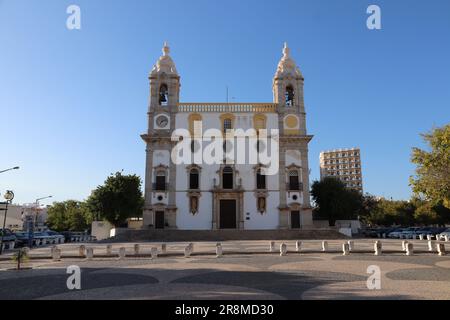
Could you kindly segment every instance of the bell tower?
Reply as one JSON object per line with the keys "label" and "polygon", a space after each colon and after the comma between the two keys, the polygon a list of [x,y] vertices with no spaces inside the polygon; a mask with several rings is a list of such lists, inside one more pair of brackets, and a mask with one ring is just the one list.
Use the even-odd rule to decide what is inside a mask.
{"label": "bell tower", "polygon": [[308,153],[308,143],[313,138],[306,133],[306,117],[303,92],[304,78],[299,68],[291,57],[289,46],[285,42],[282,57],[278,64],[273,80],[273,91],[274,101],[277,105],[278,119],[278,126],[280,135],[279,156],[280,161],[279,170],[280,199],[279,212],[279,229],[312,227],[312,212],[310,203]]}
{"label": "bell tower", "polygon": [[174,62],[170,56],[170,49],[166,41],[162,49],[162,54],[157,61],[149,75],[150,87],[150,94],[148,110],[148,129],[146,134],[140,135],[146,144],[145,200],[143,217],[144,223],[144,228],[176,228],[176,195],[175,191],[176,181],[176,167],[170,159],[170,153],[175,142],[171,142],[171,135],[176,127],[176,115],[179,101],[180,79]]}

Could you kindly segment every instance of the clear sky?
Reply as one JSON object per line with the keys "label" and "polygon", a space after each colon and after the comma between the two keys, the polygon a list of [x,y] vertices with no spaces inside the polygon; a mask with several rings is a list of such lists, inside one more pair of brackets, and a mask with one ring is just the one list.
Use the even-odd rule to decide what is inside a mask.
{"label": "clear sky", "polygon": [[[33,202],[36,198],[52,194],[55,200],[83,199],[111,173],[119,170],[144,176],[145,164],[145,146],[139,135],[146,130],[148,95],[148,74],[161,52],[162,43],[167,39],[182,82],[181,102],[225,102],[226,85],[236,102],[272,102],[272,80],[284,41],[289,43],[291,53],[304,75],[308,133],[313,134],[309,157],[312,180],[319,178],[319,154],[321,150],[358,146],[361,150],[365,191],[377,195],[407,200],[411,195],[407,180],[415,168],[409,161],[412,146],[423,146],[419,133],[450,122],[450,1],[313,0],[255,1],[232,0],[222,1],[54,0],[0,0],[0,170],[17,165],[21,170],[0,174],[0,192],[10,189],[15,191],[17,202]],[[382,15],[382,30],[368,30],[366,9],[371,4],[380,5]],[[71,3],[81,7],[81,30],[66,29],[67,8]]]}

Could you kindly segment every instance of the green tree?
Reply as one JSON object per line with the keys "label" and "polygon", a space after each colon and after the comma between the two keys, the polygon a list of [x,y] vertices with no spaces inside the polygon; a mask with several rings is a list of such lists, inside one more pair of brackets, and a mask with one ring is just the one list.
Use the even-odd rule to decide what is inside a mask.
{"label": "green tree", "polygon": [[415,176],[410,176],[410,182],[413,188],[413,192],[418,195],[424,195],[426,199],[436,203],[440,203],[450,209],[450,123],[443,127],[433,129],[430,133],[422,134],[423,139],[428,145],[430,150],[426,151],[418,148],[413,148],[411,160],[417,167],[415,172]]}
{"label": "green tree", "polygon": [[434,224],[438,221],[438,216],[436,212],[432,203],[428,201],[429,202],[423,202],[415,211],[414,216],[415,222],[419,224],[426,225]]}
{"label": "green tree", "polygon": [[333,177],[327,177],[320,181],[314,181],[311,188],[311,194],[313,199],[316,204],[315,213],[317,217],[328,219],[330,225],[334,227],[336,220],[341,219],[355,219],[361,210],[363,203],[362,195],[357,191],[346,188],[343,182]]}
{"label": "green tree", "polygon": [[57,202],[53,203],[48,210],[47,224],[49,228],[58,231],[83,231],[89,228],[92,221],[92,216],[89,211],[85,203],[78,201],[72,200],[68,200],[63,202]]}
{"label": "green tree", "polygon": [[437,216],[436,221],[437,224],[442,225],[449,224],[450,222],[450,209],[442,204],[443,203],[438,203],[433,206],[433,209]]}
{"label": "green tree", "polygon": [[141,216],[144,202],[141,189],[141,181],[139,177],[135,175],[124,175],[120,172],[116,172],[114,175],[110,175],[106,180],[103,185],[97,187],[91,194],[87,201],[87,205],[92,213],[98,218],[104,219],[116,227],[119,227],[126,223],[127,218]]}

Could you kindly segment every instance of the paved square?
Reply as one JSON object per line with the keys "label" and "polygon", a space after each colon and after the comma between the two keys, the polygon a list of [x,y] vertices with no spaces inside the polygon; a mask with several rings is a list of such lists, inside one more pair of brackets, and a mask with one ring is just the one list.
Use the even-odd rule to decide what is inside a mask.
{"label": "paved square", "polygon": [[[283,242],[288,245],[288,255],[282,257],[277,253],[269,253],[269,241],[230,241],[222,243],[225,255],[219,259],[215,257],[215,243],[209,242],[194,243],[194,253],[201,253],[185,259],[182,255],[186,243],[167,243],[167,253],[177,253],[177,256],[159,257],[153,260],[149,257],[128,257],[122,260],[114,257],[95,257],[90,261],[83,258],[64,258],[57,262],[44,258],[50,254],[50,247],[31,250],[30,255],[43,257],[43,259],[32,259],[26,264],[33,269],[19,271],[9,270],[14,264],[9,260],[0,260],[0,299],[203,299],[431,299],[450,299],[450,256],[439,256],[435,253],[427,253],[427,241],[413,240],[414,249],[421,252],[409,257],[402,253],[387,253],[377,257],[370,253],[352,253],[348,256],[341,256],[342,240],[328,241],[330,253],[320,253],[321,241],[302,241],[302,253],[296,253],[294,241],[276,241],[276,249]],[[66,285],[67,278],[66,267],[77,264],[81,269],[81,290],[69,290]],[[381,273],[381,290],[371,290],[367,288],[368,273],[367,268],[372,265],[379,266]],[[62,249],[62,255],[78,255],[79,244],[65,244],[58,247]],[[355,240],[355,250],[373,250],[373,240]],[[383,240],[383,250],[401,250],[401,240]],[[113,243],[113,254],[118,254],[119,247],[126,247],[127,254],[133,254],[134,243]],[[161,243],[147,243],[140,243],[140,253],[149,254],[152,246],[161,250]],[[106,254],[106,244],[84,244],[93,248],[95,255]]]}

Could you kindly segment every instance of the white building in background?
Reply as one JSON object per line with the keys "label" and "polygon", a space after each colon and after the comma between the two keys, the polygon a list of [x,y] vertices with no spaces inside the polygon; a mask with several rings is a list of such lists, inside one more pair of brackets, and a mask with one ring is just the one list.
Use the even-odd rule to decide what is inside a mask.
{"label": "white building in background", "polygon": [[344,149],[339,149],[327,151],[322,151],[320,154],[320,171],[321,179],[328,177],[334,177],[342,181],[345,185],[348,188],[357,190],[363,193],[363,185],[361,161],[361,153],[359,148],[348,148]]}
{"label": "white building in background", "polygon": [[[180,90],[180,78],[174,63],[169,54],[169,47],[165,43],[163,52],[150,74],[150,98],[148,110],[148,131],[141,136],[146,145],[145,206],[143,216],[143,228],[199,230],[235,229],[244,230],[313,228],[309,189],[308,145],[313,136],[307,135],[303,91],[304,78],[290,55],[290,51],[286,44],[273,80],[273,102],[263,103],[183,103],[179,102]],[[171,160],[171,151],[178,142],[171,139],[174,129],[186,129],[193,136],[195,122],[200,122],[203,134],[209,129],[217,129],[221,131],[253,128],[258,136],[265,128],[271,136],[271,128],[279,131],[278,153],[271,158],[279,169],[272,175],[262,175],[263,163],[239,163],[225,156],[218,163],[176,164]],[[195,141],[191,146],[191,153],[200,148],[204,151],[210,142]],[[237,142],[233,141],[223,146],[229,152]],[[258,147],[262,149],[268,147],[262,141]]]}
{"label": "white building in background", "polygon": [[[44,229],[47,218],[47,207],[41,206],[36,208],[35,204],[25,204],[21,205],[17,204],[8,205],[5,228],[13,230],[27,230],[26,220],[28,216],[28,219],[32,219],[36,224],[36,231],[39,230]],[[5,211],[0,211],[0,220],[3,224],[3,221]],[[2,204],[2,209],[4,206]]]}

